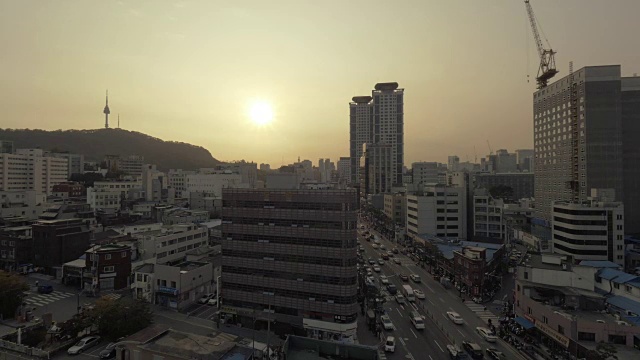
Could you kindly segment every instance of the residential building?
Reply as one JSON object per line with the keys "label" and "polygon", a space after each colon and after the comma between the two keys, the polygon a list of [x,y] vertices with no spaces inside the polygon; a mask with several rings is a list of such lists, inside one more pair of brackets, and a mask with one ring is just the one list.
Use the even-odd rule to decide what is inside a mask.
{"label": "residential building", "polygon": [[43,267],[53,274],[53,268],[60,267],[65,263],[78,258],[89,248],[91,234],[88,228],[81,219],[58,219],[56,220],[40,220],[33,224],[32,230],[33,240],[33,262],[35,266]]}
{"label": "residential building", "polygon": [[601,343],[617,346],[619,358],[633,358],[637,352],[633,347],[637,346],[640,335],[640,322],[637,315],[640,311],[640,278],[620,271],[618,265],[607,261],[581,261],[578,265],[571,256],[561,255],[529,254],[517,270],[514,307],[517,316],[516,321],[535,335],[545,338],[552,348],[566,350],[580,358],[587,358],[587,352],[594,349]]}
{"label": "residential building", "polygon": [[167,180],[167,176],[162,172],[157,170],[156,165],[150,164],[144,164],[142,167],[142,186],[145,196],[146,201],[160,202],[164,199],[167,199],[167,189],[168,185]]}
{"label": "residential building", "polygon": [[351,184],[351,166],[350,162],[351,162],[349,157],[341,157],[337,163],[338,181],[341,184]]}
{"label": "residential building", "polygon": [[211,216],[219,216],[222,208],[222,196],[211,193],[203,192],[190,192],[188,200],[189,200],[188,204],[190,209],[207,211]]}
{"label": "residential building", "polygon": [[52,193],[53,186],[68,181],[68,165],[66,159],[46,156],[43,150],[39,149],[17,149],[16,154],[0,153],[0,191],[21,191],[32,190],[49,195]]}
{"label": "residential building", "polygon": [[256,184],[257,178],[257,163],[251,162],[247,162],[243,160],[229,163],[220,164],[216,166],[216,170],[224,172],[229,172],[240,175],[240,183],[245,185],[250,188],[254,188]]}
{"label": "residential building", "polygon": [[474,224],[473,233],[474,237],[501,240],[505,239],[505,227],[503,221],[503,217],[504,201],[500,199],[495,199],[490,195],[486,189],[477,189],[474,191],[473,210]]}
{"label": "residential building", "polygon": [[104,244],[92,246],[85,253],[86,264],[84,278],[84,288],[94,291],[118,290],[129,287],[130,283],[132,256],[132,250],[130,246],[123,244]]}
{"label": "residential building", "polygon": [[142,168],[144,164],[144,157],[140,155],[129,155],[127,156],[120,156],[118,163],[118,171],[134,177],[140,177],[142,174]]}
{"label": "residential building", "polygon": [[138,300],[142,300],[149,303],[153,303],[155,299],[155,264],[151,263],[146,263],[139,265],[132,270],[132,283],[131,288],[133,293],[133,297]]}
{"label": "residential building", "polygon": [[68,171],[67,171],[69,179],[74,175],[84,174],[84,155],[80,154],[62,153],[50,153],[49,156],[67,159],[68,167]]}
{"label": "residential building", "polygon": [[412,176],[413,174],[412,182],[415,190],[420,191],[424,186],[429,185],[433,185],[444,182],[439,181],[439,172],[440,174],[439,165],[437,162],[416,162],[412,164]]}
{"label": "residential building", "polygon": [[197,173],[194,171],[185,171],[181,169],[176,170],[172,169],[167,172],[167,178],[168,186],[174,189],[176,197],[181,198],[187,195],[182,193],[186,191],[186,176]]}
{"label": "residential building", "polygon": [[302,190],[234,189],[228,188],[223,190],[222,235],[222,294],[225,314],[251,328],[256,315],[262,320],[266,317],[297,328],[306,330],[308,334],[320,334],[325,338],[355,339],[358,315],[356,255],[357,225],[357,193],[355,189],[339,190]]}
{"label": "residential building", "polygon": [[114,190],[119,191],[122,196],[128,196],[129,190],[135,190],[142,189],[142,182],[139,180],[133,181],[123,180],[118,181],[94,181],[94,189],[101,189]]}
{"label": "residential building", "polygon": [[615,197],[614,191],[603,191],[609,193],[602,196],[603,190],[592,189],[592,197],[590,201],[579,204],[555,201],[552,208],[552,252],[559,254],[570,255],[577,260],[607,260],[618,264],[624,268],[625,262],[624,221],[624,207],[622,203],[612,201]]}
{"label": "residential building", "polygon": [[212,281],[212,264],[203,262],[187,261],[175,265],[165,264],[157,264],[154,266],[155,290],[155,303],[161,306],[173,309],[180,311],[195,303],[202,295],[213,292]]}
{"label": "residential building", "polygon": [[77,182],[64,182],[66,183],[61,183],[53,186],[52,191],[52,196],[60,197],[64,199],[80,197],[86,196],[86,191],[85,186]]}
{"label": "residential building", "polygon": [[625,212],[625,231],[629,234],[636,234],[640,235],[640,223],[636,220],[640,218],[640,180],[640,147],[637,146],[637,140],[640,133],[640,77],[635,76],[633,77],[621,78],[621,110],[622,132],[623,184],[623,201]]}
{"label": "residential building", "polygon": [[[535,184],[536,216],[549,222],[552,220],[552,207],[554,201],[569,202],[581,202],[586,201],[591,189],[614,189],[618,200],[624,203],[623,180],[622,90],[621,65],[584,67],[534,93],[533,100],[534,118]],[[631,135],[634,143],[637,136]]]}
{"label": "residential building", "polygon": [[67,202],[68,203],[60,203],[48,205],[38,218],[41,220],[53,220],[76,219],[80,220],[88,229],[95,232],[98,226],[96,218],[94,213],[88,204]]}
{"label": "residential building", "polygon": [[407,217],[406,228],[409,235],[413,235],[430,234],[434,236],[445,238],[456,238],[467,239],[467,219],[466,206],[467,202],[466,191],[464,187],[454,186],[439,185],[437,186],[427,186],[422,193],[411,194],[407,194],[406,207],[407,205],[406,215]]}
{"label": "residential building", "polygon": [[39,215],[43,212],[46,205],[46,195],[35,190],[25,190],[21,191],[0,191],[0,218],[4,218],[20,216],[28,220],[37,219]]}
{"label": "residential building", "polygon": [[262,171],[270,171],[271,169],[271,168],[270,164],[264,163],[262,163],[259,165],[259,169]]}
{"label": "residential building", "polygon": [[394,223],[403,226],[406,222],[406,195],[402,193],[394,193],[392,194],[384,194],[384,212],[387,217]]}
{"label": "residential building", "polygon": [[141,254],[140,258],[142,261],[156,258],[156,264],[172,263],[183,260],[187,251],[203,246],[207,245],[208,241],[208,235],[207,228],[193,224],[179,224],[175,225],[165,225],[159,230],[153,230],[135,233],[131,235],[137,239],[138,244]]}
{"label": "residential building", "polygon": [[193,223],[197,224],[205,222],[209,220],[209,212],[204,210],[193,210],[176,207],[169,205],[157,205],[152,210],[152,217],[154,221],[160,222],[166,225]]}
{"label": "residential building", "polygon": [[0,269],[6,271],[13,271],[24,272],[32,267],[32,260],[33,247],[32,230],[32,226],[20,226],[16,227],[10,227],[0,228]]}
{"label": "residential building", "polygon": [[222,193],[222,188],[235,187],[241,187],[248,188],[248,184],[242,184],[242,175],[229,172],[225,172],[223,173],[199,173],[186,175],[185,180],[185,187],[187,192],[205,192],[219,197]]}
{"label": "residential building", "polygon": [[354,96],[350,105],[350,134],[351,184],[357,184],[361,182],[359,170],[363,165],[359,163],[363,154],[363,145],[368,143],[377,144],[387,144],[391,146],[391,186],[402,186],[403,182],[404,150],[404,89],[399,88],[397,82],[381,83],[376,84],[371,96]]}
{"label": "residential building", "polygon": [[359,164],[362,166],[361,173],[361,189],[365,196],[381,194],[390,192],[394,181],[393,162],[392,163],[393,147],[389,144],[377,144],[367,143],[363,145],[363,154]]}
{"label": "residential building", "polygon": [[121,190],[109,189],[105,189],[93,188],[91,187],[87,189],[87,204],[89,204],[92,210],[97,211],[95,212],[102,211],[109,213],[114,213],[122,208],[121,202],[123,198]]}
{"label": "residential building", "polygon": [[516,201],[523,198],[532,198],[534,194],[534,174],[530,173],[521,173],[516,172],[512,173],[496,173],[492,174],[484,173],[479,173],[475,175],[475,183],[477,188],[484,188],[490,191],[493,187],[501,186],[510,187],[513,191],[513,195],[504,199],[510,201]]}

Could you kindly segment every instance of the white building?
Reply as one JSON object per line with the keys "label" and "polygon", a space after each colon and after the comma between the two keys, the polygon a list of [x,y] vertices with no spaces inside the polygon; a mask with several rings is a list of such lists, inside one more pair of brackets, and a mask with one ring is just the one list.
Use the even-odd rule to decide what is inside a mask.
{"label": "white building", "polygon": [[425,187],[424,192],[407,196],[406,213],[407,218],[406,227],[408,235],[415,235],[428,234],[439,237],[446,238],[457,238],[466,239],[467,235],[466,195],[466,191],[464,187],[440,186]]}
{"label": "white building", "polygon": [[30,190],[26,191],[0,191],[0,218],[15,217],[24,217],[27,219],[37,219],[44,210],[48,204],[46,204],[46,197],[43,193],[39,193],[34,190]]}
{"label": "white building", "polygon": [[91,188],[87,188],[87,202],[94,211],[101,210],[110,213],[114,212],[121,208],[121,190],[98,188],[93,188],[89,187]]}
{"label": "white building", "polygon": [[473,216],[474,216],[473,234],[480,237],[500,239],[504,239],[505,235],[504,233],[505,229],[503,222],[503,213],[504,203],[502,199],[493,199],[486,189],[475,189],[474,194]]}
{"label": "white building", "polygon": [[240,174],[236,174],[229,172],[222,173],[210,173],[206,174],[202,173],[185,175],[185,188],[187,192],[204,192],[210,194],[214,194],[217,196],[221,196],[223,188],[233,187],[238,188],[248,187],[248,185],[242,183],[242,177]]}
{"label": "white building", "polygon": [[208,231],[206,227],[193,224],[180,224],[164,226],[159,230],[154,230],[132,234],[137,240],[140,251],[140,260],[145,261],[156,258],[156,263],[160,264],[177,261],[183,259],[188,251],[208,244]]}
{"label": "white building", "polygon": [[163,189],[167,189],[168,184],[166,175],[162,172],[157,170],[156,165],[150,164],[145,164],[142,168],[142,185],[145,195],[145,200],[158,202],[162,200],[162,193]]}
{"label": "white building", "polygon": [[17,149],[16,154],[4,153],[0,153],[0,191],[17,191],[34,190],[48,195],[52,194],[53,186],[68,181],[68,159],[45,156],[44,150],[38,149]]}
{"label": "white building", "polygon": [[186,191],[186,176],[189,175],[196,174],[196,171],[185,171],[181,169],[172,169],[168,171],[167,176],[168,186],[172,187],[175,191],[176,197],[181,198],[187,195],[182,193]]}
{"label": "white building", "polygon": [[227,172],[229,171],[235,174],[239,174],[241,178],[241,184],[247,184],[251,188],[255,187],[257,179],[257,163],[242,161],[237,161],[218,165],[217,168],[218,171]]}
{"label": "white building", "polygon": [[615,197],[615,192],[611,189],[592,189],[592,196],[589,202],[577,204],[557,201],[552,204],[552,238],[551,247],[554,254],[571,255],[577,260],[608,260],[624,267],[625,263],[624,230],[624,208],[622,203],[612,201]]}
{"label": "white building", "polygon": [[68,163],[68,174],[69,180],[73,174],[84,174],[84,155],[80,154],[62,153],[50,153],[50,156],[54,157],[67,159]]}
{"label": "white building", "polygon": [[439,164],[436,162],[414,162],[412,165],[412,183],[416,190],[423,188],[425,185],[442,183],[439,178]]}

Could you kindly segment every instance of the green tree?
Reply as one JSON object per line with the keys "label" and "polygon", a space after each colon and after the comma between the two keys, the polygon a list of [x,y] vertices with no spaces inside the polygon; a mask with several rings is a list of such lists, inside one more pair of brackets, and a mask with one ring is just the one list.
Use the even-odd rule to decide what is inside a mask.
{"label": "green tree", "polygon": [[96,301],[94,310],[84,319],[89,324],[97,324],[100,334],[108,339],[113,341],[132,334],[145,328],[152,323],[153,315],[148,303],[138,300],[127,298],[122,298],[118,300],[111,300],[104,297]]}
{"label": "green tree", "polygon": [[17,275],[3,271],[0,271],[0,315],[5,319],[14,317],[17,309],[23,302],[24,295],[23,293],[29,289],[28,285],[24,282],[22,278]]}
{"label": "green tree", "polygon": [[612,344],[608,344],[601,341],[596,347],[596,349],[589,351],[588,358],[590,359],[605,360],[614,359],[618,359],[617,354],[616,356],[617,350]]}

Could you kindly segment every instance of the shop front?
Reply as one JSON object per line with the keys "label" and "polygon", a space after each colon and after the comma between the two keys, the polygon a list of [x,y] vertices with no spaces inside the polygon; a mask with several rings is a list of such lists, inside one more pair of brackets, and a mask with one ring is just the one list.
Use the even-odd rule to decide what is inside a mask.
{"label": "shop front", "polygon": [[156,290],[156,304],[166,308],[177,310],[179,309],[179,301],[180,301],[178,289],[170,287],[163,286],[159,286]]}

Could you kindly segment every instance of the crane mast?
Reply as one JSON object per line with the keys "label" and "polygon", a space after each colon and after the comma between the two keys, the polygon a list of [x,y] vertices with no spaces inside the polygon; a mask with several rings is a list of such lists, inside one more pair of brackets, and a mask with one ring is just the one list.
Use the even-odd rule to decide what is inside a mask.
{"label": "crane mast", "polygon": [[549,80],[555,76],[558,72],[555,65],[555,55],[556,53],[546,41],[549,48],[545,50],[539,31],[537,21],[529,0],[525,0],[525,5],[531,26],[539,57],[540,57],[540,63],[536,80],[538,90],[546,87]]}

